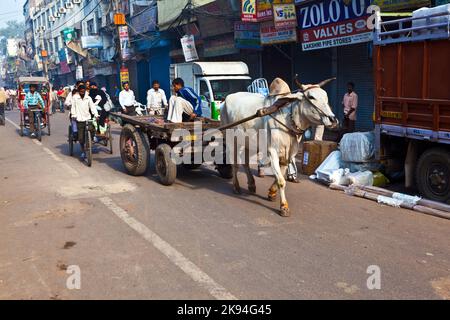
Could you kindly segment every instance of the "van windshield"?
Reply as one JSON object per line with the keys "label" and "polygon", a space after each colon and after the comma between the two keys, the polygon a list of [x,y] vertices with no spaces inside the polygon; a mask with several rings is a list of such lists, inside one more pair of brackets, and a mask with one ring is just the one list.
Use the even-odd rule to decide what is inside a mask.
{"label": "van windshield", "polygon": [[247,88],[251,85],[251,79],[225,79],[223,80],[212,80],[210,81],[214,96],[214,101],[224,101],[227,96],[234,93],[241,92],[247,92]]}

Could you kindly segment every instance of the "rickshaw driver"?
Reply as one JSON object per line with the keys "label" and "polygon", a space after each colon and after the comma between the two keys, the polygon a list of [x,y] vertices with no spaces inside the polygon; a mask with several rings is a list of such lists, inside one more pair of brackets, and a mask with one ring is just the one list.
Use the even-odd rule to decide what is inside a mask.
{"label": "rickshaw driver", "polygon": [[78,94],[73,96],[71,112],[72,119],[76,120],[77,124],[78,134],[78,141],[80,144],[82,153],[81,158],[83,161],[86,157],[85,146],[85,130],[90,129],[86,127],[86,122],[94,117],[98,120],[99,116],[96,106],[93,101],[91,97],[87,94],[86,90],[86,86],[80,85],[78,88]]}
{"label": "rickshaw driver", "polygon": [[34,114],[33,110],[40,108],[44,109],[45,108],[45,104],[43,99],[39,92],[36,91],[37,87],[35,84],[31,84],[30,87],[30,92],[28,92],[25,96],[25,98],[23,104],[25,110],[27,110],[31,135],[31,137],[35,137],[35,123]]}

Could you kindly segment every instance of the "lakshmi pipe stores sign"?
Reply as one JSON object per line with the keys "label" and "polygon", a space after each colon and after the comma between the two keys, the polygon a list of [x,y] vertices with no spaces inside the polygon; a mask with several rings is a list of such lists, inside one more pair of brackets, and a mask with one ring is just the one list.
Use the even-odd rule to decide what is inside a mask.
{"label": "lakshmi pipe stores sign", "polygon": [[304,51],[352,44],[371,41],[372,39],[372,32],[367,27],[367,21],[370,15],[367,13],[367,9],[370,5],[370,0],[323,0],[301,5],[302,1],[295,1],[300,4],[297,8],[299,36]]}

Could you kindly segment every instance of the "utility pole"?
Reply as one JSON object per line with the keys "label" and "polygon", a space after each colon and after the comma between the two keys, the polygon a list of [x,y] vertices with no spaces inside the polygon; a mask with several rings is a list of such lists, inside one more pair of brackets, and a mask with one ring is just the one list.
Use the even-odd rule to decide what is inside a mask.
{"label": "utility pole", "polygon": [[39,34],[40,32],[41,54],[43,66],[44,75],[48,80],[48,62],[47,57],[48,59],[48,53],[45,49],[44,36],[44,31],[40,31]]}

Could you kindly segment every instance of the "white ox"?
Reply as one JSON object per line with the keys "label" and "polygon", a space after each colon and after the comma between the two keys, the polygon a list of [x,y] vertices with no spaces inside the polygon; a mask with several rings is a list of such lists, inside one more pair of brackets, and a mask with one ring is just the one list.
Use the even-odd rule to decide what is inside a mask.
{"label": "white ox", "polygon": [[[324,81],[317,85],[299,85],[301,90],[297,93],[286,96],[270,97],[266,98],[259,94],[243,92],[229,95],[221,109],[221,119],[222,125],[231,124],[253,115],[261,108],[273,105],[276,101],[284,99],[289,105],[272,115],[278,122],[268,116],[243,123],[235,128],[244,130],[255,129],[251,132],[257,132],[262,129],[267,130],[267,151],[275,177],[275,180],[269,191],[268,199],[275,202],[279,189],[281,198],[280,215],[284,217],[290,216],[290,211],[285,192],[286,184],[286,177],[288,165],[298,153],[299,144],[301,139],[301,135],[292,134],[283,124],[300,132],[307,130],[310,126],[324,125],[329,128],[336,128],[339,123],[331,109],[326,91],[321,88],[334,79]],[[248,181],[248,188],[251,193],[256,193],[256,185],[249,164],[247,156],[244,166]],[[241,190],[237,176],[240,165],[235,163],[233,167],[233,182],[234,192],[240,194]],[[249,152],[248,146],[241,151]],[[249,139],[258,139],[257,135]]]}

